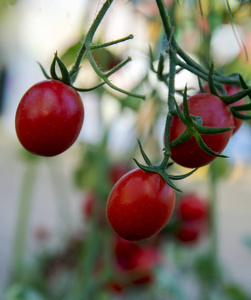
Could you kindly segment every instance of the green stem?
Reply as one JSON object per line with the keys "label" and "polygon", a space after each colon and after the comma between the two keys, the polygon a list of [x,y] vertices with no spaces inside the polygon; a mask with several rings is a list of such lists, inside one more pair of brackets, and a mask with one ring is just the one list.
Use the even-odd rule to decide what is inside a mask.
{"label": "green stem", "polygon": [[[173,51],[174,51],[184,60],[184,64],[180,59],[178,64],[188,70],[202,78],[206,80],[208,80],[209,71],[202,66],[191,58],[178,44],[175,38],[174,33],[174,29],[171,23],[169,14],[167,10],[166,6],[163,0],[156,0],[156,1],[159,11],[165,32],[168,40],[169,40],[169,44]],[[219,82],[229,84],[239,84],[239,79],[238,75],[235,75],[226,77],[214,74],[214,79]]]}
{"label": "green stem", "polygon": [[166,5],[163,0],[156,0],[157,5],[159,10],[160,15],[163,25],[165,33],[168,39],[170,44],[173,48],[173,50],[177,50],[178,46],[174,36],[174,29],[171,23],[169,15],[167,10]]}
{"label": "green stem", "polygon": [[171,154],[170,147],[170,131],[171,121],[172,117],[170,113],[167,114],[167,115],[165,127],[164,141],[165,149],[165,156],[169,156],[167,157],[169,158]]}
{"label": "green stem", "polygon": [[172,50],[174,49],[170,49],[169,54],[170,63],[169,70],[169,78],[168,85],[169,89],[168,94],[168,105],[169,111],[171,115],[175,115],[177,114],[176,110],[176,106],[175,94],[175,85],[176,67],[176,63],[177,59],[176,58],[176,53]]}
{"label": "green stem", "polygon": [[[143,95],[132,93],[118,87],[111,83],[109,79],[108,78],[107,74],[106,74],[101,71],[97,65],[92,55],[91,51],[88,46],[86,50],[88,57],[88,58],[94,70],[99,77],[101,77],[108,86],[117,91],[127,95],[130,96],[139,98],[144,100],[145,98],[145,96]],[[122,65],[124,65],[130,61],[131,59],[129,58],[123,62],[122,61]],[[111,70],[112,71],[108,73],[108,75],[110,75],[115,72],[113,70],[118,68],[116,66],[115,68]],[[121,68],[121,65],[119,65],[119,68]]]}
{"label": "green stem", "polygon": [[126,41],[130,39],[133,39],[133,35],[131,34],[123,38],[113,41],[101,44],[94,45],[90,46],[91,51],[92,50],[95,50],[111,46],[122,42]]}
{"label": "green stem", "polygon": [[63,180],[62,172],[58,169],[59,167],[60,166],[53,164],[54,160],[53,160],[48,163],[51,179],[52,184],[55,194],[57,208],[59,215],[59,222],[58,226],[62,233],[62,228],[64,229],[63,232],[67,234],[71,232],[71,216],[70,207],[65,186]]}
{"label": "green stem", "polygon": [[105,74],[106,77],[109,77],[123,67],[129,62],[132,60],[131,57],[128,57],[127,59],[123,61],[119,64],[117,65],[109,71],[106,73]]}
{"label": "green stem", "polygon": [[83,42],[83,44],[80,50],[73,66],[70,72],[69,73],[71,77],[78,72],[82,60],[86,51],[87,45],[90,47],[92,40],[97,29],[102,20],[113,1],[114,0],[107,0],[103,5],[101,9],[93,22]]}
{"label": "green stem", "polygon": [[37,168],[37,161],[31,160],[27,162],[27,167],[24,174],[21,189],[19,202],[18,207],[18,213],[17,217],[15,233],[14,238],[12,265],[12,270],[14,278],[22,278],[24,274],[24,262],[26,250],[27,235],[28,231],[30,212],[33,192],[34,190],[34,186]]}
{"label": "green stem", "polygon": [[96,218],[94,218],[90,223],[90,227],[86,238],[83,242],[82,247],[82,253],[78,263],[76,273],[77,275],[73,286],[68,295],[64,299],[68,300],[75,299],[75,300],[90,299],[90,295],[95,288],[96,284],[95,280],[93,273],[98,257],[99,253],[98,251],[100,247],[100,234],[101,232],[98,226]]}
{"label": "green stem", "polygon": [[178,65],[184,69],[185,69],[196,75],[201,78],[207,81],[208,80],[208,76],[209,72],[205,73],[200,71],[196,68],[194,66],[190,65],[185,62],[180,60],[179,58],[177,61],[177,65]]}

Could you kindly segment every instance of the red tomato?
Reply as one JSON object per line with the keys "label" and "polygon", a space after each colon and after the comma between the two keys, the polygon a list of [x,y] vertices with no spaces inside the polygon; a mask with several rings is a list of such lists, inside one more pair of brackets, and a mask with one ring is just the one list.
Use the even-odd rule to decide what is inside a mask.
{"label": "red tomato", "polygon": [[[234,85],[230,85],[224,84],[225,90],[226,88],[227,95],[232,95],[237,93],[240,92],[240,88],[239,87]],[[239,129],[243,122],[243,120],[238,118],[234,117],[234,125],[235,127],[233,131],[233,134]],[[246,103],[245,100],[245,98],[243,98],[238,101],[234,103],[229,105],[229,106],[233,106],[242,105]],[[209,86],[207,83],[204,87],[204,89],[208,92],[210,92]]]}
{"label": "red tomato", "polygon": [[203,219],[207,216],[208,213],[208,209],[207,202],[203,199],[197,195],[193,193],[189,194],[187,194],[181,197],[179,200],[177,207],[177,211],[179,216],[181,220],[186,221],[192,221],[196,220]]}
{"label": "red tomato", "polygon": [[[203,126],[218,127],[233,127],[233,117],[231,111],[227,105],[218,97],[210,94],[201,93],[193,96],[188,99],[189,111],[191,115],[203,117]],[[191,137],[186,141],[178,145],[171,148],[171,159],[180,165],[189,168],[194,168],[201,167],[208,164],[217,157],[209,154],[200,148],[195,139],[195,137]],[[210,149],[219,154],[223,151],[232,135],[233,129],[219,134],[201,135],[204,142]],[[178,116],[174,116],[171,121],[170,136],[170,143],[185,131],[186,127],[180,120]],[[183,111],[183,103],[179,106]]]}
{"label": "red tomato", "polygon": [[180,241],[184,243],[187,243],[196,242],[199,238],[201,234],[201,227],[199,222],[198,224],[195,222],[183,222],[185,223],[181,223],[176,233],[176,238]]}
{"label": "red tomato", "polygon": [[18,106],[15,120],[16,132],[19,140],[25,149],[35,154],[43,156],[52,156],[57,155],[68,149],[76,140],[82,127],[84,118],[84,107],[80,96],[77,91],[73,88],[57,80],[46,80],[32,86],[23,96]]}
{"label": "red tomato", "polygon": [[[229,85],[225,85],[225,89],[226,89],[228,95],[232,95],[240,91],[240,90],[237,86]],[[233,134],[240,128],[243,122],[243,120],[238,118],[234,117],[234,125],[235,127],[233,131]],[[245,98],[243,98],[238,101],[228,106],[235,106],[242,105],[246,103]],[[243,113],[245,112],[241,112],[239,113]]]}
{"label": "red tomato", "polygon": [[106,211],[108,221],[110,225],[116,233],[125,239],[134,241],[148,238],[155,234],[163,228],[171,217],[174,208],[175,200],[175,192],[163,179],[158,173],[146,172],[138,168],[126,174],[115,184],[108,198]]}
{"label": "red tomato", "polygon": [[[115,241],[115,251],[114,255],[116,259],[116,265],[118,269],[119,273],[118,274],[122,275],[128,286],[132,285],[150,284],[153,280],[154,276],[153,272],[153,268],[160,262],[162,258],[158,249],[151,245],[140,245],[122,238],[117,237]],[[122,282],[118,282],[122,287]]]}

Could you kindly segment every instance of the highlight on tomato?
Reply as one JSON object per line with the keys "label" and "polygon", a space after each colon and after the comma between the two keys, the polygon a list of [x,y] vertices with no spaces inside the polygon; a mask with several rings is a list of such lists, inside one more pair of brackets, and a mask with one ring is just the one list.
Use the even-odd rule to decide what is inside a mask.
{"label": "highlight on tomato", "polygon": [[[218,97],[214,95],[205,93],[200,93],[188,98],[188,106],[190,115],[202,117],[202,126],[227,128],[234,126],[233,116],[229,107]],[[171,147],[171,157],[173,161],[182,166],[189,168],[196,168],[204,166],[213,161],[217,156],[212,155],[201,149],[193,135],[189,139],[182,143]],[[222,133],[212,134],[202,134],[201,137],[206,146],[216,153],[221,154],[227,145],[232,135],[233,130],[229,130]],[[171,142],[181,135],[186,129],[186,125],[181,121],[177,114],[172,119],[170,129],[170,142]],[[180,109],[183,110],[183,103],[180,104]]]}
{"label": "highlight on tomato", "polygon": [[166,224],[170,218],[173,212],[175,203],[175,194],[174,189],[169,186],[159,174],[151,172],[147,172],[137,168],[125,174],[114,186],[108,198],[106,209],[107,218],[108,222],[112,228],[118,235],[127,240],[134,241],[145,239],[151,237],[162,229]]}
{"label": "highlight on tomato", "polygon": [[34,85],[25,93],[20,102],[17,109],[15,119],[15,125],[17,137],[24,148],[30,152],[42,156],[46,156],[48,157],[57,155],[68,149],[77,139],[82,128],[84,117],[84,108],[81,97],[74,88],[57,80],[45,80]]}

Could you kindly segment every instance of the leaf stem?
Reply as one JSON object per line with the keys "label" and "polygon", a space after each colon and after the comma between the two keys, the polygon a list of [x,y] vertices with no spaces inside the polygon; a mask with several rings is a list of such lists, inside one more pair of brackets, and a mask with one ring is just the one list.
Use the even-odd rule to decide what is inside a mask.
{"label": "leaf stem", "polygon": [[99,49],[111,46],[122,42],[126,41],[130,39],[133,39],[133,35],[131,34],[123,38],[109,42],[101,44],[94,45],[90,46],[90,49],[93,50]]}

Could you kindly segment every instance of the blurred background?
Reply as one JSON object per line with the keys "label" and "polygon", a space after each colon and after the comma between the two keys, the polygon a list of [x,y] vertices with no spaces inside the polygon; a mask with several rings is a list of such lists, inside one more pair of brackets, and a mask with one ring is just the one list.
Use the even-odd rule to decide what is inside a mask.
{"label": "blurred background", "polygon": [[[187,179],[177,182],[184,194],[178,194],[175,212],[170,223],[156,237],[137,243],[131,243],[117,237],[108,226],[105,216],[105,202],[114,183],[126,172],[136,167],[133,156],[142,162],[137,143],[138,137],[152,161],[161,161],[168,89],[150,69],[149,44],[152,48],[157,63],[160,54],[165,52],[166,40],[155,1],[139,0],[129,1],[115,0],[96,33],[94,43],[110,42],[133,33],[134,39],[94,52],[96,61],[102,70],[108,70],[128,56],[132,56],[132,61],[112,76],[112,82],[124,89],[147,95],[146,102],[113,91],[105,86],[89,93],[81,93],[85,109],[84,126],[76,143],[64,153],[52,158],[41,158],[27,153],[17,140],[14,123],[16,108],[23,94],[34,84],[44,79],[38,61],[48,72],[55,51],[68,67],[72,65],[81,46],[81,41],[102,5],[104,1],[72,0],[45,0],[41,1],[23,0],[0,0],[0,218],[0,299],[145,299],[251,300],[251,192],[250,188],[251,172],[251,130],[249,122],[245,122],[231,140],[224,153],[231,157],[226,160],[218,159],[209,167],[202,168]],[[217,68],[224,67],[225,73],[240,72],[248,80],[251,75],[251,1],[192,1],[177,1],[167,0],[166,4],[172,18],[178,43],[195,59],[206,66],[208,57],[213,60]],[[98,78],[85,57],[75,85],[79,87],[90,87],[98,83]],[[177,74],[176,89],[183,89],[188,83],[190,95],[197,92],[198,86],[197,78],[185,70]],[[203,214],[195,220],[186,220],[181,211],[181,204],[185,201],[195,201]],[[182,168],[175,166],[173,171],[184,172]]]}

